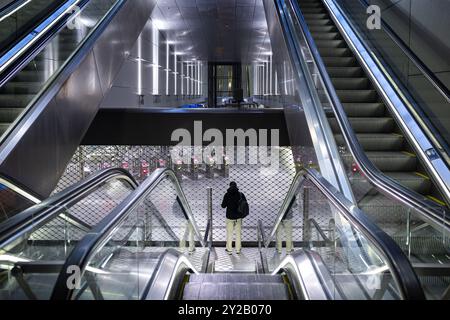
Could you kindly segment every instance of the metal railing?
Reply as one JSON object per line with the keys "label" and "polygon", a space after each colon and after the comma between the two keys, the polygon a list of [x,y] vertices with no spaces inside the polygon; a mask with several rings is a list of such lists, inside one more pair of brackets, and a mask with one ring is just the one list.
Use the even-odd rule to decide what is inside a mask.
{"label": "metal railing", "polygon": [[290,203],[304,182],[309,181],[315,186],[351,225],[363,235],[383,254],[395,280],[399,288],[402,299],[425,299],[423,290],[415,272],[409,260],[394,240],[368,218],[366,214],[355,206],[341,193],[315,170],[305,168],[297,173],[289,191],[277,216],[277,218],[269,237],[266,240],[265,247],[268,248],[285,214],[288,207],[285,203]]}
{"label": "metal railing", "polygon": [[51,297],[51,299],[61,300],[72,300],[75,289],[67,287],[67,280],[70,275],[66,272],[69,267],[78,266],[81,272],[82,277],[90,260],[97,251],[110,240],[116,229],[128,216],[139,203],[156,188],[163,179],[168,178],[173,182],[177,195],[184,210],[194,230],[195,234],[203,247],[206,246],[191,211],[184,193],[173,170],[165,168],[159,168],[154,171],[146,180],[117,207],[81,240],[73,250],[67,259],[59,275]]}

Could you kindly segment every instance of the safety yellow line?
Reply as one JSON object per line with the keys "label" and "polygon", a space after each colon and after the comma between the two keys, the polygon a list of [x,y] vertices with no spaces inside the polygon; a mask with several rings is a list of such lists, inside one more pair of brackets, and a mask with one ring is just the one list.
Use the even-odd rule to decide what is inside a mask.
{"label": "safety yellow line", "polygon": [[422,173],[418,172],[415,172],[413,173],[425,179],[430,180],[430,178],[426,175]]}
{"label": "safety yellow line", "polygon": [[442,201],[430,195],[427,196],[427,197],[437,203],[443,206],[446,206],[446,204]]}
{"label": "safety yellow line", "polygon": [[416,157],[417,156],[413,153],[405,151],[403,151],[401,152],[407,155],[412,157]]}

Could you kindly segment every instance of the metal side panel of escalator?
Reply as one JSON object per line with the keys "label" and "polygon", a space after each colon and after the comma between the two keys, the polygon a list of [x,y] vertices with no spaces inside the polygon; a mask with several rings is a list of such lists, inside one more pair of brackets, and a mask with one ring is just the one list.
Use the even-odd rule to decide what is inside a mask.
{"label": "metal side panel of escalator", "polygon": [[[412,147],[400,129],[387,106],[341,34],[321,0],[298,0],[299,5],[310,30],[329,75],[354,131],[368,157],[380,171],[397,181],[406,187],[439,203],[444,203],[444,200],[428,175]],[[329,121],[338,145],[344,145],[345,143],[336,119],[330,115]],[[376,195],[369,194],[366,198],[360,200],[360,205],[367,211],[375,207],[374,203],[380,202]],[[343,159],[346,161],[351,163],[352,159]]]}
{"label": "metal side panel of escalator", "polygon": [[[0,149],[0,174],[8,180],[42,199],[47,197],[52,191],[95,116],[102,99],[106,94],[137,38],[151,14],[155,1],[100,0],[78,1],[70,0],[68,4],[53,21],[47,21],[49,29],[39,30],[40,26],[34,29],[43,33],[38,40],[25,45],[23,54],[5,61],[0,67],[0,120],[2,133]],[[128,16],[134,16],[133,21],[129,20]],[[75,11],[74,6],[80,6]]]}

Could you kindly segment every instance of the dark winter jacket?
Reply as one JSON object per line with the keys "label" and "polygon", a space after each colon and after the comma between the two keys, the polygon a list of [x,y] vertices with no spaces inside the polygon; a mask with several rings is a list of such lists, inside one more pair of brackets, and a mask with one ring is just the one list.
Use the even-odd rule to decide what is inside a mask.
{"label": "dark winter jacket", "polygon": [[225,194],[221,205],[222,207],[227,209],[226,212],[226,218],[231,219],[233,220],[242,218],[242,217],[238,212],[238,208],[240,197],[240,195],[242,195],[242,199],[246,201],[246,199],[243,193],[240,193],[238,188],[236,187],[230,187]]}

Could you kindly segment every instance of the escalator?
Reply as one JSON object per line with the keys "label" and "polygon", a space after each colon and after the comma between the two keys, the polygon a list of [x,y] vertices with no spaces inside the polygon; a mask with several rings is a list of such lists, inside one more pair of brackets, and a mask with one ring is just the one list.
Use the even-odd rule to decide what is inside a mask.
{"label": "escalator", "polygon": [[[393,239],[408,257],[419,277],[428,299],[449,299],[450,285],[448,274],[450,268],[449,251],[450,217],[446,202],[448,169],[441,165],[443,161],[438,155],[434,159],[438,165],[418,155],[424,152],[420,143],[427,140],[419,124],[404,108],[397,96],[412,98],[412,94],[397,91],[405,89],[402,85],[383,81],[383,77],[393,80],[394,76],[387,73],[388,67],[377,66],[382,59],[375,57],[368,61],[369,57],[377,50],[361,45],[370,38],[351,33],[355,28],[349,26],[353,21],[337,9],[339,1],[319,1],[311,0],[289,1],[279,0],[276,4],[290,57],[294,62],[300,83],[304,83],[302,90],[309,93],[312,101],[304,101],[304,107],[323,111],[323,128],[330,127],[330,135],[334,136],[339,155],[334,161],[343,163],[355,203],[379,227]],[[353,8],[358,6],[357,2],[345,3]],[[402,126],[407,117],[409,129]],[[414,104],[412,100],[403,103]]]}
{"label": "escalator", "polygon": [[[72,248],[74,243],[87,234],[93,227],[113,210],[137,185],[136,180],[125,171],[120,169],[108,169],[99,172],[53,196],[39,204],[28,209],[3,222],[0,226],[0,263],[1,267],[0,280],[0,295],[2,300],[19,299],[45,299],[50,296],[54,275],[59,269]],[[45,265],[44,261],[52,261]]]}
{"label": "escalator", "polygon": [[[317,187],[311,194],[322,194],[327,200],[323,205],[356,228],[354,233],[360,239],[358,243],[347,244],[338,237],[326,245],[316,249],[318,242],[314,241],[290,255],[272,257],[274,243],[271,239],[288,206],[283,205],[267,239],[261,222],[258,227],[260,235],[257,248],[248,247],[238,256],[225,255],[224,248],[209,240],[214,221],[210,218],[202,236],[174,172],[168,169],[156,169],[146,180],[109,214],[76,243],[64,262],[56,268],[58,276],[53,275],[54,288],[51,295],[52,299],[88,300],[117,299],[151,300],[192,299],[256,299],[260,300],[295,299],[353,299],[357,297],[364,299],[423,299],[423,291],[407,259],[389,237],[372,224],[316,172],[308,170],[297,175],[284,202],[289,203],[298,192],[303,192],[306,180]],[[188,238],[186,224],[191,224],[195,238],[195,251],[187,253],[185,245]],[[231,271],[219,271],[224,258],[233,261]],[[345,257],[348,251],[365,251],[364,263],[359,256]],[[243,271],[242,267],[244,263],[256,265],[253,271]],[[80,270],[80,277],[72,287],[74,269]],[[370,278],[380,276],[380,285],[371,285]],[[52,261],[41,261],[43,269],[52,267]],[[347,260],[342,263],[341,269],[336,269],[336,258]],[[251,252],[255,252],[254,259],[243,261]],[[340,233],[338,226],[335,234]]]}
{"label": "escalator", "polygon": [[[406,187],[437,202],[438,204],[445,205],[443,198],[429,176],[409,143],[393,118],[388,108],[342,36],[330,16],[321,0],[299,0],[298,3],[324,63],[333,85],[347,115],[351,125],[363,149],[372,163],[382,172]],[[338,124],[335,118],[331,116],[329,120],[338,145],[344,145],[345,143]],[[363,207],[369,208],[380,202],[380,198],[376,195],[368,195],[358,203]],[[343,160],[351,167],[352,159],[348,158]]]}
{"label": "escalator", "polygon": [[23,0],[13,0],[6,3],[4,1],[0,9],[0,54],[2,55],[23,39],[28,34],[40,23],[53,14],[57,9],[63,5],[65,1],[55,0],[35,0],[31,1]]}
{"label": "escalator", "polygon": [[[116,75],[149,17],[155,4],[150,1],[100,0],[67,0],[65,1],[46,1],[53,6],[41,6],[34,16],[31,9],[40,1],[15,1],[24,5],[6,13],[0,24],[15,26],[10,31],[15,41],[0,55],[0,178],[15,188],[39,200],[47,198],[54,189],[67,164],[78,146],[96,114],[102,100],[108,91]],[[30,26],[18,34],[17,18],[23,19],[28,18],[22,11],[30,12]],[[130,15],[136,16],[132,24],[125,22]],[[9,216],[13,215],[17,210],[5,213]]]}

